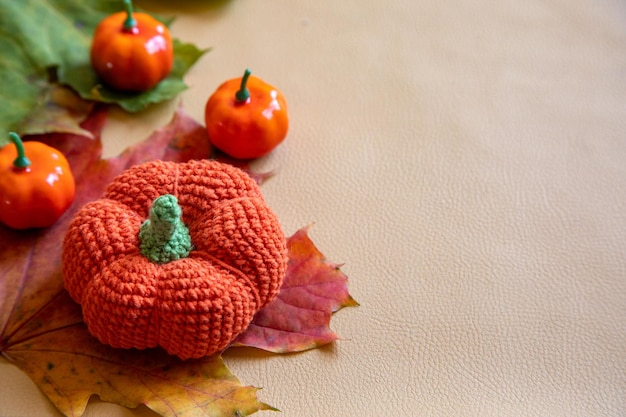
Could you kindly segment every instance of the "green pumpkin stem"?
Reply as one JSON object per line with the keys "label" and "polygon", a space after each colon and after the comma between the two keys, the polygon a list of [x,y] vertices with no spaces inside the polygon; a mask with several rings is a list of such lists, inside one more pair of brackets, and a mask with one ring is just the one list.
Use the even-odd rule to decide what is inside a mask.
{"label": "green pumpkin stem", "polygon": [[13,132],[9,132],[9,137],[11,141],[15,146],[17,150],[17,158],[13,162],[14,167],[19,169],[23,169],[28,168],[31,164],[30,160],[26,157],[23,143],[19,135]]}
{"label": "green pumpkin stem", "polygon": [[242,78],[240,88],[236,93],[236,98],[237,102],[242,103],[246,101],[247,101],[250,96],[249,90],[248,90],[247,86],[247,82],[251,72],[249,69],[246,69]]}
{"label": "green pumpkin stem", "polygon": [[188,229],[182,220],[182,211],[175,196],[170,194],[166,194],[155,199],[151,208],[149,218],[141,225],[139,235],[141,254],[153,262],[160,264],[187,257],[192,249],[192,244],[190,235]]}
{"label": "green pumpkin stem", "polygon": [[124,0],[124,6],[126,10],[127,14],[127,16],[123,24],[123,27],[125,31],[132,31],[137,25],[137,23],[133,16],[133,8],[132,1],[130,0]]}

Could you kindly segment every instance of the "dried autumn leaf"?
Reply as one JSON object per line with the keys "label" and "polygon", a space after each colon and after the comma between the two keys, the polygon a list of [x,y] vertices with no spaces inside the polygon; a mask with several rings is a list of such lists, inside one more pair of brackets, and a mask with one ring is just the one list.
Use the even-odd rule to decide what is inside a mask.
{"label": "dried autumn leaf", "polygon": [[179,110],[170,124],[116,158],[102,161],[99,134],[105,119],[104,111],[95,112],[83,125],[97,140],[85,140],[77,136],[56,134],[37,138],[63,151],[67,156],[77,180],[77,200],[71,209],[50,229],[19,232],[2,227],[0,242],[0,353],[27,373],[59,410],[67,416],[81,416],[90,396],[96,394],[103,400],[130,407],[142,404],[164,416],[179,416],[194,412],[218,416],[242,416],[273,408],[256,400],[256,388],[243,386],[229,371],[219,356],[193,361],[182,361],[158,349],[143,351],[114,349],[100,343],[90,335],[82,319],[80,307],[72,301],[63,288],[60,260],[60,243],[73,213],[84,203],[98,197],[114,176],[130,165],[156,158],[177,161],[209,157],[209,147],[205,129]]}
{"label": "dried autumn leaf", "polygon": [[182,361],[159,350],[145,351],[114,349],[100,343],[90,335],[82,320],[80,307],[74,303],[66,292],[60,292],[56,298],[30,319],[24,331],[18,334],[23,340],[15,340],[4,352],[7,357],[28,374],[59,410],[67,416],[82,416],[91,395],[96,394],[103,400],[130,408],[134,408],[142,404],[163,416],[181,416],[192,410],[215,416],[245,416],[260,410],[268,410],[273,408],[256,400],[257,388],[242,386],[239,381],[228,369],[219,355],[192,361]]}
{"label": "dried autumn leaf", "polygon": [[104,2],[100,0],[50,0],[19,2],[11,0],[0,0],[0,52],[0,77],[3,87],[0,91],[0,101],[11,104],[0,107],[0,118],[3,122],[0,126],[0,146],[6,142],[7,130],[15,130],[23,118],[38,106],[47,89],[51,86],[51,72],[58,68],[77,66],[85,60],[85,55],[89,47],[91,32],[97,23],[105,16],[117,10],[120,6],[114,2]]}
{"label": "dried autumn leaf", "polygon": [[329,328],[331,314],[344,307],[359,305],[350,295],[347,288],[347,277],[339,270],[340,265],[327,261],[308,236],[308,226],[301,229],[288,239],[289,262],[286,276],[279,295],[269,304],[257,314],[248,329],[237,338],[233,345],[254,347],[277,353],[294,352],[310,349],[332,342],[339,337]]}
{"label": "dried autumn leaf", "polygon": [[[60,272],[60,244],[70,218],[77,207],[90,199],[89,190],[95,190],[93,194],[98,193],[106,179],[99,180],[94,178],[92,186],[81,178],[88,179],[86,173],[100,166],[101,145],[99,140],[89,140],[73,135],[48,135],[46,142],[64,152],[68,158],[77,181],[77,194],[75,203],[57,223],[50,228],[31,230],[20,232],[9,229],[1,225],[0,254],[0,344],[2,352],[9,341],[21,331],[27,328],[28,319],[52,300],[59,292],[63,291],[63,284]],[[104,112],[98,110],[81,126],[96,135],[102,127],[106,116]]]}
{"label": "dried autumn leaf", "polygon": [[17,130],[23,135],[30,135],[56,132],[84,136],[93,140],[93,134],[79,126],[92,112],[95,103],[86,101],[80,98],[75,92],[68,88],[57,84],[51,84],[42,88],[42,98],[38,105],[27,114],[21,121]]}

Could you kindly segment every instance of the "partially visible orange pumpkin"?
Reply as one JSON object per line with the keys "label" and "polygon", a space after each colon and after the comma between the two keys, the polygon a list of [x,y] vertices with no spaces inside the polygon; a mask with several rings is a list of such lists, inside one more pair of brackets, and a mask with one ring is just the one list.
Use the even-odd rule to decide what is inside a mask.
{"label": "partially visible orange pumpkin", "polygon": [[[84,319],[90,331],[102,342],[114,347],[144,349],[158,346],[184,359],[201,357],[222,351],[249,325],[255,313],[277,295],[285,273],[287,258],[286,240],[277,218],[268,207],[256,182],[240,169],[219,162],[206,160],[181,163],[157,161],[135,166],[120,174],[108,187],[102,198],[87,204],[78,212],[68,228],[63,247],[63,270],[65,286],[74,300],[82,305]],[[139,234],[142,224],[149,218],[153,202],[163,195],[172,195],[177,199],[184,223],[191,238],[192,248],[188,255],[166,262],[155,262],[142,254]]]}
{"label": "partially visible orange pumpkin", "polygon": [[131,0],[124,0],[126,11],[115,13],[103,19],[96,28],[93,35],[90,53],[91,64],[95,71],[104,83],[117,90],[133,92],[143,92],[153,88],[169,75],[172,69],[174,60],[174,46],[170,32],[167,26],[150,15],[145,13],[134,13]]}

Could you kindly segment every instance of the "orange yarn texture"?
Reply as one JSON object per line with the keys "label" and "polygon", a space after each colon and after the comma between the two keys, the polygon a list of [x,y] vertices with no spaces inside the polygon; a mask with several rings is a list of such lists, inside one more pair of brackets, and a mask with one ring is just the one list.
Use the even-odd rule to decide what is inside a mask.
{"label": "orange yarn texture", "polygon": [[[156,161],[134,166],[123,172],[108,186],[103,197],[84,206],[72,220],[63,243],[63,272],[65,285],[72,298],[82,306],[84,319],[91,333],[101,341],[114,347],[143,349],[161,346],[169,353],[184,359],[201,357],[222,351],[249,325],[255,313],[277,295],[286,271],[287,255],[286,240],[277,218],[268,207],[256,182],[240,169],[216,161],[202,160],[183,163]],[[150,261],[139,252],[139,228],[148,217],[152,203],[156,198],[166,194],[175,195],[182,210],[182,219],[190,232],[193,248],[188,257],[161,264]]]}

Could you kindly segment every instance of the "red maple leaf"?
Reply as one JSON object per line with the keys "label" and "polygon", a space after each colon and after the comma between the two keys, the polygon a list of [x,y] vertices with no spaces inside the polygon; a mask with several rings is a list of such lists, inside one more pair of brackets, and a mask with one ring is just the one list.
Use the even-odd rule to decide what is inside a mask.
{"label": "red maple leaf", "polygon": [[258,312],[248,329],[236,339],[234,346],[250,346],[278,353],[301,351],[321,346],[339,338],[329,327],[332,313],[344,307],[359,305],[350,295],[347,288],[347,277],[339,270],[340,265],[327,261],[308,236],[308,226],[301,229],[288,239],[289,262],[286,276],[278,296],[264,308]]}

